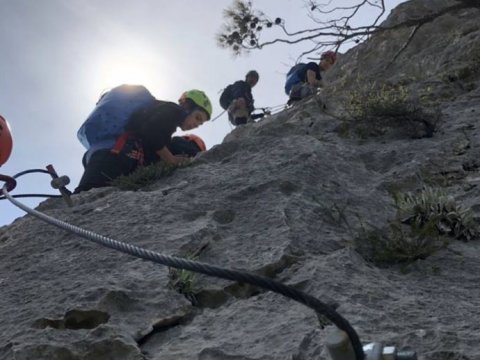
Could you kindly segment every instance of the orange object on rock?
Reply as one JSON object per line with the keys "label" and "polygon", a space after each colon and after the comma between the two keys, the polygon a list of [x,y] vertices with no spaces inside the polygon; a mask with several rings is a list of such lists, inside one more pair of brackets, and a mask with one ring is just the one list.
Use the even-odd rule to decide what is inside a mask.
{"label": "orange object on rock", "polygon": [[0,166],[6,163],[12,151],[13,143],[12,135],[10,129],[9,125],[5,118],[0,115]]}

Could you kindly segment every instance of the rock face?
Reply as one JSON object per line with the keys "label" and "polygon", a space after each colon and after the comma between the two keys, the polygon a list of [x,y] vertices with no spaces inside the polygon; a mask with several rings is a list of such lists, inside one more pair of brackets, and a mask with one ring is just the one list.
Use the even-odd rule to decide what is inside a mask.
{"label": "rock face", "polygon": [[[428,181],[441,183],[444,190],[477,215],[480,211],[480,136],[477,131],[480,109],[480,9],[474,7],[446,13],[421,27],[405,51],[399,52],[413,28],[399,29],[377,35],[344,55],[329,77],[332,85],[320,97],[308,99],[273,117],[235,129],[222,143],[205,153],[190,167],[181,169],[140,191],[120,191],[112,188],[98,189],[72,197],[76,205],[69,209],[59,200],[47,200],[38,210],[81,227],[159,252],[187,257],[195,253],[200,261],[230,268],[249,270],[288,283],[323,300],[339,303],[338,311],[355,327],[363,343],[378,341],[416,350],[420,359],[480,359],[480,289],[478,285],[480,242],[451,241],[449,246],[422,260],[400,266],[376,267],[354,250],[352,243],[366,225],[381,228],[397,215],[391,190],[415,191]],[[32,360],[165,359],[237,360],[302,359],[328,359],[323,343],[325,333],[312,310],[280,296],[237,283],[196,275],[189,287],[194,303],[171,287],[171,277],[167,268],[106,249],[46,224],[28,215],[0,229],[0,359]],[[381,133],[371,137],[340,131],[352,124],[344,120],[342,103],[360,78],[402,86],[412,94],[423,94],[443,114],[432,137],[413,138],[403,133]],[[417,1],[401,4],[385,23],[396,24],[412,14],[421,16],[455,5],[456,1]]]}

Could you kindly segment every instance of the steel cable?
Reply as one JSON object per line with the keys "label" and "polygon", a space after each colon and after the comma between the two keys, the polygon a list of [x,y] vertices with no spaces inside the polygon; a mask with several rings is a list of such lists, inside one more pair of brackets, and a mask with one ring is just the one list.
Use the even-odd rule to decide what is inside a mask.
{"label": "steel cable", "polygon": [[[14,198],[40,197],[43,198],[59,198],[63,196],[61,195],[49,194],[18,194],[16,195],[10,195]],[[28,174],[37,173],[41,173],[50,174],[50,172],[46,170],[42,169],[30,169],[21,172],[10,178],[14,180],[21,176]],[[0,175],[0,181],[4,181],[8,182],[9,178],[9,177],[2,175]],[[8,198],[0,195],[0,200],[4,200]],[[12,189],[8,190],[6,191],[12,191]],[[16,186],[16,181],[15,184]]]}
{"label": "steel cable", "polygon": [[[5,184],[2,189],[3,194],[10,202],[24,211],[50,224],[103,246],[140,258],[158,263],[167,266],[196,272],[211,276],[222,278],[228,280],[237,281],[250,284],[256,286],[278,293],[303,304],[312,309],[319,315],[323,315],[340,329],[346,332],[350,340],[356,356],[357,360],[364,360],[364,352],[358,335],[350,324],[339,314],[332,308],[314,297],[292,287],[262,276],[252,274],[247,272],[227,269],[199,262],[161,254],[133,245],[115,240],[95,233],[70,224],[28,207],[15,199],[8,193]],[[14,178],[20,176],[18,173]],[[29,173],[28,171],[20,174]]]}

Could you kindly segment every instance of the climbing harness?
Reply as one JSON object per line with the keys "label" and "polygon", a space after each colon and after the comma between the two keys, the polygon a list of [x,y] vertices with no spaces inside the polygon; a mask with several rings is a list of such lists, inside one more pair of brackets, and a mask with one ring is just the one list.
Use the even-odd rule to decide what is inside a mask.
{"label": "climbing harness", "polygon": [[265,107],[259,107],[254,110],[260,110],[262,111],[264,116],[272,116],[277,114],[285,110],[287,106],[287,103],[283,103],[278,105]]}
{"label": "climbing harness", "polygon": [[[282,104],[270,107],[257,107],[252,111],[259,110],[263,112],[259,114],[252,114],[251,117],[252,120],[261,119],[265,117],[265,116],[269,116],[274,115],[284,110],[287,104],[286,103]],[[224,110],[218,115],[211,120],[212,122],[216,120],[221,117],[224,113],[228,111],[228,109]],[[232,131],[234,127],[234,126],[229,122],[229,124]]]}
{"label": "climbing harness", "polygon": [[263,111],[267,110],[271,111],[275,111],[281,108],[284,109],[287,104],[288,103],[284,103],[273,106],[261,107],[257,108],[259,109],[262,109]]}

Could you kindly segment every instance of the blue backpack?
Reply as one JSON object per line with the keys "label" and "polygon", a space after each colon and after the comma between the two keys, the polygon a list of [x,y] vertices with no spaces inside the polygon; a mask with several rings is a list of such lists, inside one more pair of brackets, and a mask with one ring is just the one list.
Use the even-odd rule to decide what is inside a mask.
{"label": "blue backpack", "polygon": [[95,108],[77,132],[77,137],[87,150],[93,148],[98,149],[111,147],[119,136],[124,132],[124,128],[130,116],[136,111],[154,104],[156,100],[144,86],[136,85],[122,85],[112,89],[103,95],[97,103]]}
{"label": "blue backpack", "polygon": [[299,63],[292,67],[287,74],[287,77],[285,85],[285,92],[288,96],[290,93],[290,91],[293,86],[294,85],[303,81],[304,79],[300,78],[300,74],[303,70],[307,64],[303,63]]}

